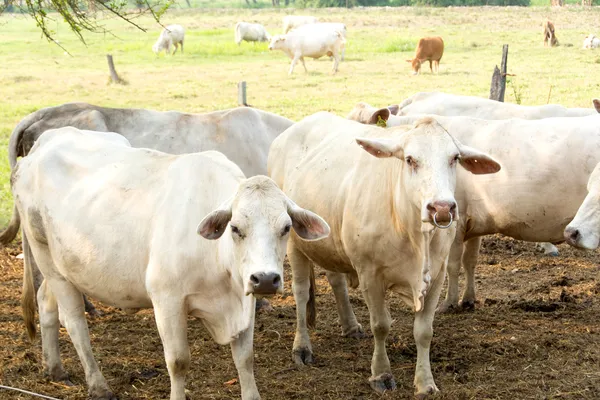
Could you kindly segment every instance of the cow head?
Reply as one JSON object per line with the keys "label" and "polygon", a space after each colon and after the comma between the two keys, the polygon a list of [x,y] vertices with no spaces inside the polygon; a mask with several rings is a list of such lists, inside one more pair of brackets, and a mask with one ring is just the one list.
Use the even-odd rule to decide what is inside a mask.
{"label": "cow head", "polygon": [[285,44],[286,36],[284,35],[276,35],[271,38],[268,48],[269,48],[269,50],[279,49],[283,48]]}
{"label": "cow head", "polygon": [[419,210],[421,222],[445,228],[459,217],[454,195],[456,182],[456,167],[459,163],[464,168],[474,174],[485,174],[494,173],[500,170],[500,165],[489,156],[474,149],[461,144],[432,118],[423,118],[417,122],[411,130],[406,131],[401,127],[388,129],[396,134],[392,138],[376,139],[358,138],[357,143],[373,156],[381,158],[396,157],[402,161],[398,186],[401,193],[395,193],[404,202],[403,207],[413,207]]}
{"label": "cow head", "polygon": [[416,58],[412,59],[407,59],[406,61],[410,63],[411,63],[412,73],[414,75],[418,75],[420,71],[421,67],[421,63],[420,59]]}
{"label": "cow head", "polygon": [[233,198],[205,217],[200,223],[197,230],[199,234],[205,238],[214,240],[225,236],[221,240],[229,241],[233,259],[233,264],[237,267],[242,278],[246,293],[261,296],[283,292],[283,264],[289,232],[293,229],[299,237],[305,240],[317,240],[329,236],[330,229],[326,222],[319,216],[298,206],[282,192],[270,178],[263,176],[256,176],[241,182]]}
{"label": "cow head", "polygon": [[588,194],[577,212],[575,217],[566,228],[564,232],[564,237],[568,244],[578,248],[591,250],[595,249],[599,246],[600,236],[600,163],[595,168],[590,177],[588,183]]}

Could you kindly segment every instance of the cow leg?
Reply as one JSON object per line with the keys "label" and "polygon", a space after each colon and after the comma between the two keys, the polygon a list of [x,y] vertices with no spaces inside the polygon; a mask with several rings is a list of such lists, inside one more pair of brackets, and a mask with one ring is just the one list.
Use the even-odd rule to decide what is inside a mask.
{"label": "cow leg", "polygon": [[59,328],[60,326],[58,305],[54,295],[48,286],[47,282],[43,281],[37,292],[37,296],[42,344],[42,362],[44,369],[44,374],[54,381],[64,381],[69,384],[67,373],[64,370],[60,359],[59,338]]}
{"label": "cow leg", "polygon": [[331,286],[335,296],[338,313],[342,330],[342,337],[363,338],[364,336],[364,332],[362,326],[358,323],[349,300],[347,285],[345,274],[329,271],[327,271],[326,275],[329,283]]}
{"label": "cow leg", "polygon": [[172,54],[173,55],[177,52],[178,48],[178,43],[174,43],[174,50]]}
{"label": "cow leg", "polygon": [[295,363],[299,365],[311,364],[313,361],[313,354],[308,331],[307,318],[307,307],[310,295],[310,291],[311,279],[310,281],[311,268],[314,268],[311,261],[294,246],[292,239],[288,243],[288,256],[290,265],[292,269],[292,288],[296,304],[297,323],[292,355]]}
{"label": "cow leg", "polygon": [[433,75],[432,61],[431,59],[427,61],[429,61],[430,69],[430,71]]}
{"label": "cow leg", "polygon": [[294,68],[296,64],[300,58],[301,57],[297,55],[296,54],[292,60],[289,72],[288,71],[288,75],[292,75]]}
{"label": "cow leg", "polygon": [[[385,287],[377,275],[370,273],[362,273],[359,278],[362,291],[370,313],[370,322],[371,328],[374,338],[374,351],[371,366],[372,375],[369,379],[370,386],[377,392],[381,394],[391,390],[395,390],[396,384],[391,371],[389,359],[387,355],[385,344],[391,324],[391,318],[385,303]],[[365,271],[375,271],[374,265],[372,268],[365,267]]]}
{"label": "cow leg", "polygon": [[156,322],[163,346],[167,368],[169,373],[171,386],[170,400],[185,400],[185,379],[190,363],[190,354],[189,345],[187,339],[187,314],[183,303],[177,301],[168,296],[159,300],[152,298]]}
{"label": "cow leg", "polygon": [[333,68],[332,70],[334,74],[338,71],[338,69],[340,58],[339,60],[340,55],[337,53],[335,53],[334,56],[334,63]]}
{"label": "cow leg", "polygon": [[559,252],[557,248],[552,243],[548,243],[545,242],[541,243],[536,244],[543,250],[545,255],[552,256],[554,257],[559,255]]}
{"label": "cow leg", "polygon": [[424,399],[427,395],[435,393],[439,391],[434,381],[431,370],[430,359],[430,347],[433,334],[433,321],[436,307],[445,278],[445,268],[443,265],[439,274],[432,283],[425,299],[424,308],[415,314],[413,333],[417,349],[417,360],[414,379],[415,393],[417,399]]}
{"label": "cow leg", "polygon": [[445,313],[458,308],[459,294],[459,275],[461,266],[461,262],[464,250],[464,243],[457,232],[456,237],[451,247],[448,259],[447,272],[448,270],[448,282],[446,298],[438,308],[438,312]]}
{"label": "cow leg", "polygon": [[308,71],[306,67],[304,57],[300,57],[300,61],[301,61],[303,66],[305,70],[305,73],[308,73]]}
{"label": "cow leg", "polygon": [[465,243],[463,256],[462,257],[462,264],[465,270],[466,284],[465,291],[462,298],[461,308],[471,310],[475,308],[475,269],[479,253],[482,237],[477,237],[469,240]]}
{"label": "cow leg", "polygon": [[260,400],[260,396],[256,386],[253,369],[253,358],[254,360],[253,346],[254,312],[251,318],[251,322],[248,328],[238,336],[236,340],[232,341],[230,345],[235,365],[238,373],[243,400]]}
{"label": "cow leg", "polygon": [[184,42],[183,40],[180,42],[181,50],[182,55],[184,52]]}

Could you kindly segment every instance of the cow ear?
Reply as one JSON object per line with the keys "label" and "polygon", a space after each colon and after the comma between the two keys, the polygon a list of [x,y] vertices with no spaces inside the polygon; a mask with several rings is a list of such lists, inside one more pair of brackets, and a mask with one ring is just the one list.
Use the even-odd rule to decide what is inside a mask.
{"label": "cow ear", "polygon": [[372,155],[379,158],[386,158],[394,156],[399,158],[403,158],[403,150],[402,145],[397,142],[397,140],[385,139],[378,139],[356,138],[358,145],[362,147],[366,151]]}
{"label": "cow ear", "polygon": [[389,105],[387,108],[390,112],[391,115],[397,115],[399,111],[399,105]]}
{"label": "cow ear", "polygon": [[227,225],[232,217],[232,204],[233,198],[215,210],[208,214],[200,223],[197,228],[197,233],[206,239],[213,240],[219,239],[225,231]]}
{"label": "cow ear", "polygon": [[460,163],[462,167],[474,174],[491,174],[500,171],[501,165],[487,154],[478,151],[470,147],[462,145],[459,146],[460,156]]}
{"label": "cow ear", "polygon": [[593,99],[593,103],[594,107],[599,114],[600,112],[600,99]]}
{"label": "cow ear", "polygon": [[377,110],[373,113],[368,122],[369,125],[375,125],[383,127],[387,127],[387,119],[388,121],[390,115],[390,111],[386,108],[385,108]]}
{"label": "cow ear", "polygon": [[287,211],[292,221],[292,225],[294,230],[299,237],[307,241],[314,241],[328,237],[330,233],[330,228],[323,218],[312,212],[302,208],[295,204],[289,197],[287,200]]}

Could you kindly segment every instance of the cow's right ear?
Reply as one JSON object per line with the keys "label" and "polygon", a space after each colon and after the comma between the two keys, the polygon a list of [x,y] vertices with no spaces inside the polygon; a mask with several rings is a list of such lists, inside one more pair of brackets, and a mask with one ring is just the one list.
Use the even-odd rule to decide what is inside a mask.
{"label": "cow's right ear", "polygon": [[208,214],[200,223],[197,228],[197,233],[203,237],[210,240],[215,240],[220,238],[224,232],[228,224],[232,217],[232,198],[216,210]]}
{"label": "cow's right ear", "polygon": [[598,98],[594,99],[593,98],[593,103],[594,107],[599,114],[600,112],[600,99],[596,99]]}
{"label": "cow's right ear", "polygon": [[387,120],[389,119],[390,115],[390,111],[388,108],[384,108],[378,110],[373,113],[368,122],[369,125],[375,125],[383,127],[387,127]]}
{"label": "cow's right ear", "polygon": [[387,108],[390,112],[391,115],[397,115],[399,111],[399,105],[389,105]]}
{"label": "cow's right ear", "polygon": [[356,138],[356,142],[366,151],[372,155],[378,158],[386,158],[394,156],[398,158],[403,158],[403,145],[396,140],[382,138],[378,139]]}

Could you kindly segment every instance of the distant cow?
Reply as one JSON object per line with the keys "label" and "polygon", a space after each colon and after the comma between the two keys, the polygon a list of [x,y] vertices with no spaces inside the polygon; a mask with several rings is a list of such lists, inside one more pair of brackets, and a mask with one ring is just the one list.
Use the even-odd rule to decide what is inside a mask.
{"label": "distant cow", "polygon": [[550,47],[554,47],[559,45],[559,44],[558,40],[555,34],[555,29],[554,25],[551,21],[547,20],[546,20],[543,25],[544,39],[544,46],[548,46],[548,43],[550,43]]}
{"label": "distant cow", "polygon": [[289,31],[299,27],[305,24],[310,24],[319,22],[317,18],[312,16],[300,16],[288,15],[283,18],[283,30],[284,34],[288,33]]}
{"label": "distant cow", "polygon": [[266,42],[270,41],[271,37],[266,30],[263,25],[259,24],[250,23],[244,22],[238,22],[235,27],[235,41],[239,46],[242,40],[249,42]]}
{"label": "distant cow", "polygon": [[52,380],[68,379],[59,357],[59,313],[83,365],[90,397],[94,399],[113,399],[114,395],[93,356],[82,300],[82,291],[113,306],[129,309],[153,308],[171,382],[171,400],[185,400],[185,378],[190,365],[190,352],[187,337],[188,315],[200,318],[214,340],[220,344],[230,344],[239,379],[243,399],[260,399],[253,373],[254,296],[269,296],[283,291],[283,266],[287,241],[292,228],[298,236],[308,240],[316,240],[327,236],[330,228],[319,216],[301,208],[287,198],[271,179],[261,175],[246,180],[241,170],[221,153],[213,151],[176,156],[147,149],[133,149],[123,136],[113,133],[101,133],[66,127],[43,133],[27,157],[20,160],[11,178],[11,185],[23,223],[24,272],[23,313],[30,339],[35,337],[35,291],[32,277],[34,265],[42,272],[44,280],[37,293],[42,339],[43,365]]}
{"label": "distant cow", "polygon": [[332,70],[335,74],[338,70],[338,66],[345,47],[346,41],[340,31],[327,27],[317,26],[321,24],[307,24],[293,30],[287,34],[274,36],[269,45],[269,50],[281,50],[292,59],[291,65],[288,74],[291,75],[298,60],[300,60],[306,72],[308,72],[304,61],[304,57],[319,58],[326,55],[332,57],[334,61]]}
{"label": "distant cow", "polygon": [[159,54],[161,51],[165,50],[166,53],[171,54],[171,49],[173,46],[174,49],[172,54],[174,55],[177,51],[179,44],[181,47],[181,51],[183,54],[184,46],[184,38],[185,32],[184,28],[180,25],[168,25],[161,33],[155,44],[153,45],[152,49],[155,54]]}
{"label": "distant cow", "polygon": [[415,53],[414,59],[405,60],[411,64],[413,75],[417,75],[421,71],[421,66],[424,61],[429,61],[430,69],[433,74],[432,61],[435,67],[435,74],[439,73],[439,62],[443,56],[444,48],[444,43],[442,37],[426,37],[419,40]]}
{"label": "distant cow", "polygon": [[584,39],[583,44],[583,49],[591,49],[600,47],[600,38],[597,38],[594,34],[590,34]]}
{"label": "distant cow", "polygon": [[369,383],[374,390],[381,393],[395,389],[395,383],[386,349],[386,342],[392,320],[385,303],[386,292],[393,289],[414,312],[414,338],[418,349],[414,380],[415,392],[419,398],[438,391],[431,371],[429,354],[433,330],[434,313],[444,280],[448,253],[456,232],[453,222],[459,218],[454,194],[460,168],[478,174],[494,173],[500,169],[499,164],[486,155],[463,144],[431,118],[425,118],[407,130],[400,128],[384,129],[359,124],[321,111],[293,125],[275,140],[270,150],[268,166],[269,174],[291,199],[312,209],[326,219],[331,227],[330,238],[311,244],[292,237],[288,245],[288,254],[293,276],[293,292],[296,302],[297,324],[292,356],[298,365],[313,363],[313,357],[308,328],[314,320],[314,292],[309,289],[314,283],[313,269],[315,265],[325,269],[336,298],[344,336],[356,336],[362,331],[349,301],[344,273],[352,277],[351,282],[359,284],[368,306],[375,347],[372,359]]}

